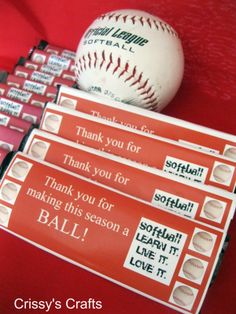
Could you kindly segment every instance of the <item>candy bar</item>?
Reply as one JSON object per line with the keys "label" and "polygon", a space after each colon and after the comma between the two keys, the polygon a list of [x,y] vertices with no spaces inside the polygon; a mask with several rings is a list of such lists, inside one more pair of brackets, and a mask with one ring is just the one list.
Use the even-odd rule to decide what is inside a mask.
{"label": "candy bar", "polygon": [[210,226],[169,212],[128,196],[66,171],[45,162],[40,162],[21,153],[17,153],[3,176],[0,186],[0,223],[5,230],[55,255],[124,287],[178,311],[182,313],[198,313],[203,302],[218,260],[226,235],[222,230]]}
{"label": "candy bar", "polygon": [[57,92],[57,88],[53,86],[49,86],[38,82],[26,79],[22,77],[17,76],[10,74],[9,74],[7,78],[6,83],[7,85],[12,86],[31,92],[41,95],[43,95],[51,99],[54,99],[56,96]]}
{"label": "candy bar", "polygon": [[56,87],[59,85],[72,86],[70,87],[75,86],[75,83],[73,81],[64,79],[42,72],[27,68],[23,66],[16,66],[14,70],[14,75],[22,77],[26,79],[27,79],[48,85],[50,85]]}
{"label": "candy bar", "polygon": [[83,113],[56,105],[52,103],[48,103],[43,115],[40,126],[40,129],[53,133],[70,140],[123,157],[151,166],[180,177],[222,188],[231,192],[235,190],[236,176],[235,161],[225,157],[206,152],[183,145],[175,141],[154,135],[145,133],[131,128]]}
{"label": "candy bar", "polygon": [[20,147],[25,137],[25,134],[22,132],[17,131],[19,130],[15,130],[5,126],[0,125],[0,148],[3,149],[8,152],[13,151],[17,151]]}
{"label": "candy bar", "polygon": [[221,154],[236,160],[236,137],[233,135],[211,129],[179,119],[133,106],[98,97],[83,91],[73,89],[61,86],[58,93],[57,102],[60,105],[90,114],[96,117],[103,118],[109,121],[115,122],[139,130],[152,134],[154,134],[175,140],[187,145],[218,154]]}
{"label": "candy bar", "polygon": [[38,49],[34,49],[31,53],[30,58],[30,60],[36,63],[41,64],[46,64],[50,66],[57,67],[61,69],[72,71],[76,70],[75,69],[75,61],[71,59],[66,58],[55,54],[51,54],[44,51]]}
{"label": "candy bar", "polygon": [[43,40],[42,39],[37,47],[37,48],[43,50],[48,53],[59,55],[66,58],[74,60],[76,55],[76,52],[60,47],[53,45],[49,44],[47,41]]}
{"label": "candy bar", "polygon": [[138,198],[149,202],[158,207],[165,208],[183,215],[190,218],[227,230],[229,224],[234,214],[236,197],[233,194],[217,188],[196,183],[163,173],[162,171],[152,168],[103,152],[69,141],[57,136],[40,130],[34,129],[31,133],[25,145],[23,152],[36,158],[44,160],[91,179]]}
{"label": "candy bar", "polygon": [[26,58],[21,57],[18,62],[18,65],[21,65],[27,68],[35,70],[52,75],[63,78],[64,79],[75,81],[75,73],[71,71],[62,69],[63,68],[55,67],[46,64],[42,64],[36,63],[30,60],[24,59]]}
{"label": "candy bar", "polygon": [[0,95],[17,100],[19,100],[19,101],[43,108],[47,102],[51,100],[51,98],[21,89],[7,85],[7,84],[0,83]]}
{"label": "candy bar", "polygon": [[6,126],[12,129],[14,129],[24,133],[28,133],[32,126],[32,122],[31,124],[30,122],[16,117],[3,112],[0,112],[0,125]]}
{"label": "candy bar", "polygon": [[43,108],[32,105],[18,101],[2,96],[0,96],[0,112],[6,113],[13,116],[18,117],[31,123],[32,124],[39,124],[41,117],[42,113],[42,109]]}

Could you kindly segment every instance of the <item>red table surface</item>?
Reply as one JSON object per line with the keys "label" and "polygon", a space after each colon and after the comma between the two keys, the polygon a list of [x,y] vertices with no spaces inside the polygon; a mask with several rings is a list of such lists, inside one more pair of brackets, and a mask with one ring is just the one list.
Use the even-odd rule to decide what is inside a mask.
{"label": "red table surface", "polygon": [[[157,16],[170,23],[177,31],[182,39],[185,56],[185,72],[183,82],[179,91],[174,100],[162,111],[166,114],[236,135],[236,87],[236,2],[232,0],[219,1],[215,0],[151,0],[147,1],[137,0],[102,1],[88,0],[84,1],[74,0],[0,0],[0,69],[11,71],[19,56],[26,56],[30,47],[38,43],[39,39],[44,39],[53,44],[75,50],[82,34],[88,26],[99,14],[116,9],[128,8],[145,10]],[[170,309],[127,290],[38,249],[10,235],[0,229],[0,314],[16,313],[43,313],[43,311],[27,310],[13,310],[13,301],[18,297],[27,300],[49,300],[53,298],[62,302],[69,298],[84,300],[91,298],[102,301],[103,307],[99,312],[105,314],[155,313],[170,314],[176,312]],[[236,261],[236,224],[234,219],[231,225],[229,232],[231,240],[215,284],[210,288],[202,309],[202,314],[236,313],[236,273],[235,269]],[[52,313],[86,312],[86,310],[71,311],[63,309],[49,312]]]}

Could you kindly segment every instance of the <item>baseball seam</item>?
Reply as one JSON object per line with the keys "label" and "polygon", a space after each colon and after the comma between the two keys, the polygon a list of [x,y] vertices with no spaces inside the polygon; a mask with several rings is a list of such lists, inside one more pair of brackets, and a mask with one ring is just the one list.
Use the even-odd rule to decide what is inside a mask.
{"label": "baseball seam", "polygon": [[[193,280],[196,280],[198,278],[194,276],[190,271],[186,270],[185,270],[183,271],[185,275],[187,274],[189,277],[190,278]],[[188,276],[186,276],[186,277],[187,277]]]}
{"label": "baseball seam", "polygon": [[87,70],[87,68],[97,68],[105,70],[107,72],[112,70],[112,75],[117,74],[119,79],[123,79],[123,82],[129,84],[129,87],[135,88],[140,97],[142,102],[144,103],[144,107],[150,109],[154,110],[158,110],[160,103],[159,96],[153,87],[149,83],[149,79],[143,79],[143,72],[139,72],[136,66],[131,67],[127,61],[124,66],[120,57],[115,58],[111,52],[108,57],[105,53],[105,50],[103,50],[99,58],[97,51],[92,52],[88,52],[87,55],[84,55],[79,58],[76,64],[76,68],[78,77],[79,77],[81,73]]}
{"label": "baseball seam", "polygon": [[181,305],[182,306],[187,306],[187,305],[183,300],[176,296],[173,297],[173,298],[177,304]]}
{"label": "baseball seam", "polygon": [[132,21],[130,22],[134,25],[137,23],[141,24],[141,26],[147,26],[150,28],[155,28],[159,31],[167,32],[167,33],[176,37],[178,37],[178,35],[176,31],[168,24],[162,21],[159,21],[155,19],[149,18],[151,17],[146,18],[142,16],[131,15],[127,14],[118,14],[115,12],[110,12],[112,13],[103,14],[97,19],[102,19],[102,20],[106,19],[110,20],[114,18],[116,22],[120,20],[124,23],[128,22],[126,21]]}

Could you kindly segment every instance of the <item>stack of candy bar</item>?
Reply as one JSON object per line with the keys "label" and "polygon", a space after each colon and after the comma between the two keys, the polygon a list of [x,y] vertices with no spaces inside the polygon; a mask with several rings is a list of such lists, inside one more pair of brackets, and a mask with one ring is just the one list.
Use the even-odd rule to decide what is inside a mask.
{"label": "stack of candy bar", "polygon": [[[74,88],[75,53],[41,41],[37,48],[32,50],[28,59],[21,58],[12,75],[2,71],[0,88],[1,131],[1,145],[2,177],[0,185],[0,223],[5,230],[63,259],[182,313],[199,313],[208,289],[215,275],[227,242],[227,232],[235,211],[236,161],[236,136],[221,132],[132,106],[103,99]],[[13,156],[6,153],[10,150],[22,150]]]}

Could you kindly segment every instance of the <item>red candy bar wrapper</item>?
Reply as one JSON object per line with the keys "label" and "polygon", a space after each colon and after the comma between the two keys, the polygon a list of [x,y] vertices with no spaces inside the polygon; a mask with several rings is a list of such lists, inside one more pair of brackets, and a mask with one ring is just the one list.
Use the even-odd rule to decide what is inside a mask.
{"label": "red candy bar wrapper", "polygon": [[191,218],[219,228],[227,230],[230,222],[234,214],[236,198],[234,194],[225,191],[217,188],[193,182],[177,177],[169,175],[159,170],[142,165],[89,147],[74,143],[52,134],[35,129],[31,133],[25,145],[23,152],[32,156],[49,162],[86,177],[143,200],[151,203],[155,206],[173,211]]}
{"label": "red candy bar wrapper", "polygon": [[71,87],[76,85],[75,84],[73,81],[60,78],[61,77],[56,77],[52,75],[46,73],[31,69],[27,68],[19,65],[15,67],[14,71],[14,75],[22,77],[29,80],[36,81],[40,83],[56,87],[59,85],[63,85]]}
{"label": "red candy bar wrapper", "polygon": [[30,122],[5,113],[4,112],[0,112],[0,125],[6,126],[10,128],[24,133],[28,133],[32,126],[32,122],[31,124]]}
{"label": "red candy bar wrapper", "polygon": [[62,106],[63,106],[90,114],[96,117],[103,118],[109,121],[115,122],[139,130],[152,134],[154,134],[175,140],[187,145],[217,154],[221,154],[233,159],[236,160],[236,136],[217,131],[212,129],[195,124],[189,122],[164,115],[160,113],[154,112],[137,107],[109,100],[92,95],[83,91],[73,89],[61,86],[57,98],[57,103]]}
{"label": "red candy bar wrapper", "polygon": [[44,73],[50,74],[55,76],[60,77],[64,79],[75,81],[75,73],[71,71],[62,69],[58,67],[54,67],[46,64],[41,64],[30,61],[32,60],[27,60],[21,57],[18,64],[24,65],[24,67],[40,71]]}
{"label": "red candy bar wrapper", "polygon": [[75,69],[75,61],[71,59],[66,58],[55,54],[51,54],[44,51],[38,49],[34,49],[31,54],[30,56],[30,60],[36,63],[42,64],[46,64],[53,67],[57,67],[61,69],[68,70],[73,72]]}
{"label": "red candy bar wrapper", "polygon": [[26,135],[22,132],[17,131],[5,126],[0,125],[0,148],[6,150],[7,152],[12,151],[17,151],[19,148],[25,136]]}
{"label": "red candy bar wrapper", "polygon": [[231,192],[235,190],[236,178],[235,162],[225,157],[209,153],[183,145],[175,141],[154,135],[145,133],[128,127],[73,110],[56,105],[52,103],[48,103],[43,115],[40,126],[41,129],[58,135],[69,140],[89,146],[98,149],[151,166],[180,177],[191,180],[222,188]]}
{"label": "red candy bar wrapper", "polygon": [[19,100],[21,102],[27,103],[31,105],[36,106],[43,108],[48,101],[51,101],[51,98],[21,89],[7,85],[7,84],[0,83],[0,95],[17,100]]}
{"label": "red candy bar wrapper", "polygon": [[7,150],[3,148],[0,147],[0,170],[2,166],[4,162],[4,161],[9,153],[9,150]]}
{"label": "red candy bar wrapper", "polygon": [[71,50],[66,49],[64,48],[49,44],[47,41],[41,40],[37,48],[43,50],[48,53],[53,54],[59,55],[66,58],[74,60],[76,56],[76,52]]}
{"label": "red candy bar wrapper", "polygon": [[[17,153],[3,176],[0,187],[0,213],[1,223],[4,228],[15,235],[49,252],[98,275],[142,295],[183,313],[198,313],[203,302],[226,236],[222,230],[207,225],[152,206],[139,200],[117,192],[104,186],[73,174],[51,164],[33,159],[21,153]],[[191,263],[196,263],[197,271],[190,268]]]}
{"label": "red candy bar wrapper", "polygon": [[53,86],[49,86],[45,84],[40,83],[35,81],[29,80],[22,77],[17,76],[10,74],[9,74],[7,78],[6,83],[7,85],[12,86],[31,92],[41,95],[43,95],[51,99],[55,99],[57,92],[57,88]]}
{"label": "red candy bar wrapper", "polygon": [[33,124],[39,124],[41,117],[43,109],[42,108],[17,101],[3,96],[0,96],[0,112],[6,113],[13,116],[18,117],[29,122]]}

